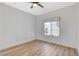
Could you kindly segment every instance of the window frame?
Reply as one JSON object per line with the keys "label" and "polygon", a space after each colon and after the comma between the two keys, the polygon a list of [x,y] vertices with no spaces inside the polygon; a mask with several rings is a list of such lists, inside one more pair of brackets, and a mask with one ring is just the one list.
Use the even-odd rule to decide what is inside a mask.
{"label": "window frame", "polygon": [[[60,35],[60,17],[54,17],[46,19],[43,21],[43,34],[43,35],[47,37],[59,37]],[[46,35],[44,34],[45,32],[44,23],[46,22],[53,22],[54,21],[55,21],[59,22],[59,36],[56,36],[52,35],[52,23],[51,24],[51,35]]]}

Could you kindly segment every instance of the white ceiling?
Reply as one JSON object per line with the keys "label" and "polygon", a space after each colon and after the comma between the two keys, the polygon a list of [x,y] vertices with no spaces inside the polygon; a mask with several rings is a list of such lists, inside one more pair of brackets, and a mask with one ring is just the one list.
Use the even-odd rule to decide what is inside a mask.
{"label": "white ceiling", "polygon": [[49,12],[62,8],[76,4],[78,2],[40,2],[40,4],[41,4],[45,7],[43,8],[42,8],[38,6],[31,9],[30,7],[32,4],[33,3],[23,2],[4,2],[4,3],[16,8],[17,8],[24,11],[34,15],[39,15]]}

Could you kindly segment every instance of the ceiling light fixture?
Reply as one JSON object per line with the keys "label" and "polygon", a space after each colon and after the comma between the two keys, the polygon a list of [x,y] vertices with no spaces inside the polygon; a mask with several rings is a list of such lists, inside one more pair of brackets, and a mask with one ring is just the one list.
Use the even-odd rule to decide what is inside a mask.
{"label": "ceiling light fixture", "polygon": [[34,3],[33,6],[35,7],[39,6],[38,5]]}
{"label": "ceiling light fixture", "polygon": [[39,3],[41,2],[28,2],[33,4],[31,5],[30,9],[31,8],[39,6],[42,8],[45,7]]}

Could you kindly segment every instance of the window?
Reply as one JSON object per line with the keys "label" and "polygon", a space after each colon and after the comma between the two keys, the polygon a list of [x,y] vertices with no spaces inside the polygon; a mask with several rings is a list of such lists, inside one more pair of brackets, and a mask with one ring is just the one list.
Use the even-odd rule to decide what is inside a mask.
{"label": "window", "polygon": [[45,22],[44,25],[45,30],[43,31],[45,31],[44,34],[47,35],[51,35],[51,22]]}
{"label": "window", "polygon": [[51,36],[59,36],[59,21],[47,21],[49,22],[44,22],[44,35]]}

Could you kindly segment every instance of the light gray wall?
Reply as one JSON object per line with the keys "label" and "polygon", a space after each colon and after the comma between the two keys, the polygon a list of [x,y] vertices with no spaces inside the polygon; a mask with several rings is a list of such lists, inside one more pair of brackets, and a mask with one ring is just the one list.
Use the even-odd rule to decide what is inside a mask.
{"label": "light gray wall", "polygon": [[[67,46],[75,48],[77,48],[77,6],[75,5],[67,7],[54,11],[41,15],[37,16],[37,21],[36,21],[37,23],[36,26],[37,24],[36,29],[36,35],[37,39],[38,39],[50,42],[58,44]],[[43,21],[50,18],[54,17],[58,17],[56,16],[60,16],[60,36],[58,37],[45,37],[43,34]]]}
{"label": "light gray wall", "polygon": [[15,46],[14,45],[26,42],[30,41],[34,38],[35,34],[35,28],[34,30],[35,26],[35,16],[32,15],[20,10],[14,8],[9,6],[2,3],[0,3],[0,50],[3,49],[7,48],[11,46]]}
{"label": "light gray wall", "polygon": [[78,20],[77,23],[78,21],[77,25],[78,23],[78,29],[77,27],[78,31],[77,29],[78,33],[78,42],[77,40],[78,44],[78,56],[79,54],[79,3],[78,5],[78,14],[77,12],[78,16]]}

